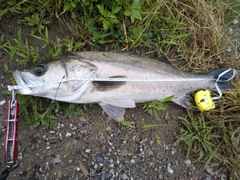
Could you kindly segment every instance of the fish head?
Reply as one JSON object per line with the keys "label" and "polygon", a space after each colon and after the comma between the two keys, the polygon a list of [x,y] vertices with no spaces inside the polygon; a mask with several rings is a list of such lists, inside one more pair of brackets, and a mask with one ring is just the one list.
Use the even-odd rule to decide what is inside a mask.
{"label": "fish head", "polygon": [[[62,79],[69,78],[84,77],[88,77],[94,73],[97,68],[90,64],[84,61],[80,60],[76,58],[71,58],[69,59],[53,61],[45,63],[38,64],[28,69],[25,69],[21,71],[16,70],[12,73],[18,85],[36,85],[35,87],[23,88],[17,90],[17,93],[21,94],[38,96],[42,97],[46,97],[51,99],[55,99],[57,97],[63,98],[72,94],[76,92],[84,83],[83,81],[67,81],[61,82]],[[40,85],[47,82],[47,85]]]}

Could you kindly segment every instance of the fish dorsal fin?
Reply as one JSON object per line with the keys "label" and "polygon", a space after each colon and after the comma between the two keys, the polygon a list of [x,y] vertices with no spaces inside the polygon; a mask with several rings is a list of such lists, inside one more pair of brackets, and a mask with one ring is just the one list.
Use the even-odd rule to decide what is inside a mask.
{"label": "fish dorsal fin", "polygon": [[167,64],[172,65],[172,61],[171,63],[170,58],[164,55],[162,55],[156,58],[155,59],[162,62]]}
{"label": "fish dorsal fin", "polygon": [[[98,91],[105,91],[113,89],[118,88],[126,83],[125,81],[94,81],[92,82],[95,87],[96,87]],[[120,76],[112,76],[108,78],[124,78],[127,76],[123,76],[119,75]]]}
{"label": "fish dorsal fin", "polygon": [[110,50],[112,51],[108,51],[114,53],[123,54],[131,56],[138,56],[140,55],[135,52],[129,51],[115,50]]}

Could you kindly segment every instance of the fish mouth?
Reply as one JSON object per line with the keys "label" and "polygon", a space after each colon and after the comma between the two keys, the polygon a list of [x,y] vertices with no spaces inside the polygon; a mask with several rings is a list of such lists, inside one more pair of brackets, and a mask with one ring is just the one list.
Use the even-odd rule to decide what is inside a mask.
{"label": "fish mouth", "polygon": [[13,72],[13,76],[19,88],[17,88],[17,93],[27,95],[32,93],[32,89],[28,87],[23,87],[29,84],[33,84],[34,82],[34,81],[26,77],[24,77],[22,76],[20,71],[17,70]]}

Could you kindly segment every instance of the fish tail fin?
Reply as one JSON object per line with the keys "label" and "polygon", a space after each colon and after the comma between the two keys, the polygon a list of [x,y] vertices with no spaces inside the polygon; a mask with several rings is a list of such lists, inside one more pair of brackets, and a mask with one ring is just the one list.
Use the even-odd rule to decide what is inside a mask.
{"label": "fish tail fin", "polygon": [[[208,73],[207,74],[207,75],[212,76],[213,76],[215,80],[216,79],[217,84],[220,89],[223,90],[236,89],[236,87],[234,85],[230,84],[230,80],[234,78],[237,72],[237,70],[233,69],[221,69],[219,70],[215,70]],[[213,88],[214,91],[217,88]]]}

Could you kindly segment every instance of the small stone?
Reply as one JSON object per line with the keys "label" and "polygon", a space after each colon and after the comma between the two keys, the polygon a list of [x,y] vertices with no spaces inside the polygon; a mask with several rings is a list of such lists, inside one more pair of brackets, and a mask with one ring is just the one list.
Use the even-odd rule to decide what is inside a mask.
{"label": "small stone", "polygon": [[130,161],[131,164],[134,164],[135,162],[134,158],[133,160],[132,158]]}
{"label": "small stone", "polygon": [[96,171],[94,169],[90,168],[90,176],[93,177],[95,176]]}
{"label": "small stone", "polygon": [[127,180],[129,178],[126,174],[122,174],[121,176],[120,174],[120,178],[124,180]]}
{"label": "small stone", "polygon": [[102,154],[100,154],[96,156],[96,161],[99,163],[104,163],[104,158]]}
{"label": "small stone", "polygon": [[174,131],[172,134],[174,138],[175,137],[177,136],[177,132]]}
{"label": "small stone", "polygon": [[86,151],[86,153],[90,153],[90,149],[86,149],[85,153]]}
{"label": "small stone", "polygon": [[141,167],[139,171],[142,173],[146,172],[145,171],[145,168],[142,167],[142,169]]}
{"label": "small stone", "polygon": [[108,162],[113,163],[114,162],[113,159],[109,159],[111,160]]}
{"label": "small stone", "polygon": [[56,131],[52,130],[48,132],[51,134],[54,134],[55,132]]}
{"label": "small stone", "polygon": [[61,159],[59,158],[55,158],[54,161],[55,164],[57,164],[61,163]]}
{"label": "small stone", "polygon": [[163,179],[163,175],[161,173],[158,177],[159,179]]}
{"label": "small stone", "polygon": [[67,131],[66,136],[67,138],[72,136],[72,134],[68,132]]}
{"label": "small stone", "polygon": [[18,159],[21,160],[23,159],[22,152],[19,152],[18,155]]}
{"label": "small stone", "polygon": [[98,169],[98,165],[96,163],[94,166],[95,171],[96,170]]}
{"label": "small stone", "polygon": [[1,102],[0,100],[0,105],[4,105],[6,102],[6,100],[2,100]]}
{"label": "small stone", "polygon": [[233,22],[233,24],[238,24],[238,20],[236,19],[234,19]]}
{"label": "small stone", "polygon": [[228,53],[232,52],[232,47],[230,46],[228,46],[226,50]]}
{"label": "small stone", "polygon": [[107,132],[108,130],[108,132],[112,130],[112,129],[109,125],[106,129]]}
{"label": "small stone", "polygon": [[208,167],[206,167],[206,171],[212,176],[214,173],[212,168]]}
{"label": "small stone", "polygon": [[188,159],[184,161],[185,164],[188,168],[191,164],[191,160]]}
{"label": "small stone", "polygon": [[87,160],[84,156],[82,159],[82,162],[86,162]]}
{"label": "small stone", "polygon": [[50,146],[46,146],[46,148],[48,151],[51,147]]}
{"label": "small stone", "polygon": [[170,164],[168,164],[167,169],[168,173],[173,174],[174,172],[172,168],[171,169]]}

